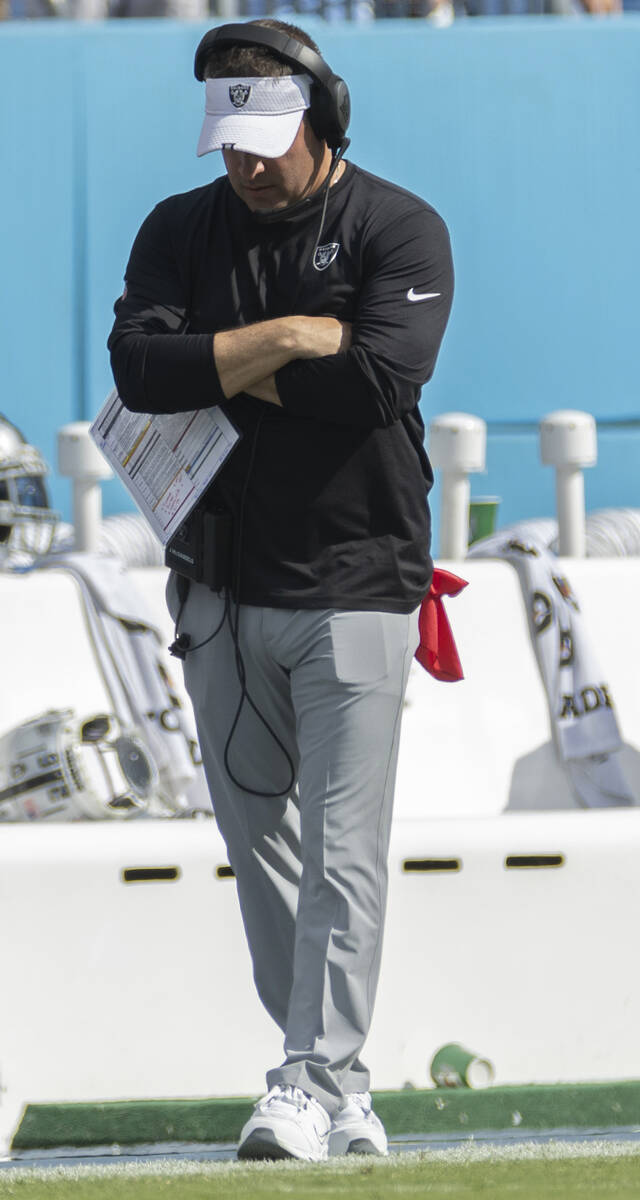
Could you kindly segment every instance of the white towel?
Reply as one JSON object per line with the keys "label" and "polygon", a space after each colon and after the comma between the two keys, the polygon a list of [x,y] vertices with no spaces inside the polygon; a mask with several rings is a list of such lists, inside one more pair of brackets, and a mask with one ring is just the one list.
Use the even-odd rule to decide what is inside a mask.
{"label": "white towel", "polygon": [[611,690],[598,660],[575,594],[557,559],[549,550],[541,530],[530,528],[524,522],[474,543],[468,557],[502,558],[511,563],[517,571],[526,608],[533,645],[547,697],[554,740],[558,755],[566,770],[576,799],[584,808],[632,806],[635,802],[617,753],[623,745],[616,717]]}

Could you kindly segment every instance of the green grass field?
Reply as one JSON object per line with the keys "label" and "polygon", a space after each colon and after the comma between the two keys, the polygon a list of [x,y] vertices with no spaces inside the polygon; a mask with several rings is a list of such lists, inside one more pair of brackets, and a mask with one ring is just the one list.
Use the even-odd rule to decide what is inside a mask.
{"label": "green grass field", "polygon": [[0,1172],[0,1195],[26,1200],[152,1200],[167,1197],[177,1200],[211,1200],[212,1196],[233,1200],[282,1200],[288,1196],[301,1200],[382,1200],[427,1197],[431,1200],[462,1200],[480,1195],[488,1200],[576,1200],[640,1196],[640,1144],[603,1143],[571,1146],[467,1147],[444,1152],[422,1152],[392,1156],[387,1160],[343,1160],[321,1164],[261,1164],[162,1162],[141,1165],[58,1167],[42,1171],[25,1169]]}

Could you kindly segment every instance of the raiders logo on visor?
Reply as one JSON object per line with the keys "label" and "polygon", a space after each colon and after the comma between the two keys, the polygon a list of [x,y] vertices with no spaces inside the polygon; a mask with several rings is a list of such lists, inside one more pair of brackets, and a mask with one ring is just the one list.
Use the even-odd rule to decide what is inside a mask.
{"label": "raiders logo on visor", "polygon": [[241,108],[246,104],[250,96],[252,90],[250,85],[242,84],[236,84],[229,87],[229,96],[231,101],[235,108]]}

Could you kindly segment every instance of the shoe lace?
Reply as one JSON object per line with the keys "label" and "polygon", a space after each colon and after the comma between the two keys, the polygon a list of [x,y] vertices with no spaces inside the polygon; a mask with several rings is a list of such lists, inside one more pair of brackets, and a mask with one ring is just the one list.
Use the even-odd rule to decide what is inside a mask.
{"label": "shoe lace", "polygon": [[361,1109],[364,1114],[367,1115],[372,1111],[372,1099],[369,1092],[357,1092],[349,1094],[349,1101]]}
{"label": "shoe lace", "polygon": [[269,1092],[262,1102],[262,1107],[267,1106],[273,1101],[283,1101],[293,1104],[299,1111],[313,1106],[322,1107],[316,1098],[306,1093],[301,1089],[292,1085],[281,1085],[277,1084]]}

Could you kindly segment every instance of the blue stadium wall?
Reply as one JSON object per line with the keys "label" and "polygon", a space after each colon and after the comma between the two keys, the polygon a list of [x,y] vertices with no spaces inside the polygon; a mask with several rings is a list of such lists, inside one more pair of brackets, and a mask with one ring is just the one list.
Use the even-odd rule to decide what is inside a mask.
{"label": "blue stadium wall", "polygon": [[[472,493],[502,496],[500,522],[554,513],[553,474],[538,462],[537,421],[554,408],[580,408],[595,414],[599,429],[599,462],[586,476],[587,508],[639,504],[640,423],[638,253],[640,222],[640,16],[615,19],[518,18],[466,20],[440,31],[417,21],[387,21],[365,26],[304,21],[335,70],[349,79],[353,103],[351,158],[423,195],[443,214],[451,231],[458,280],[454,309],[434,378],[421,401],[425,423],[440,411],[461,410],[483,416],[489,429],[487,474],[473,478]],[[195,157],[203,98],[192,72],[193,52],[204,26],[167,21],[113,21],[105,24],[9,23],[0,24],[0,110],[2,114],[0,216],[3,276],[0,321],[3,412],[16,422],[55,466],[55,430],[69,420],[93,417],[111,385],[105,345],[131,242],[142,219],[159,198],[203,184],[221,170],[220,156]],[[105,512],[128,508],[126,495],[116,481],[105,488]],[[68,518],[70,484],[53,478],[53,499]]]}

